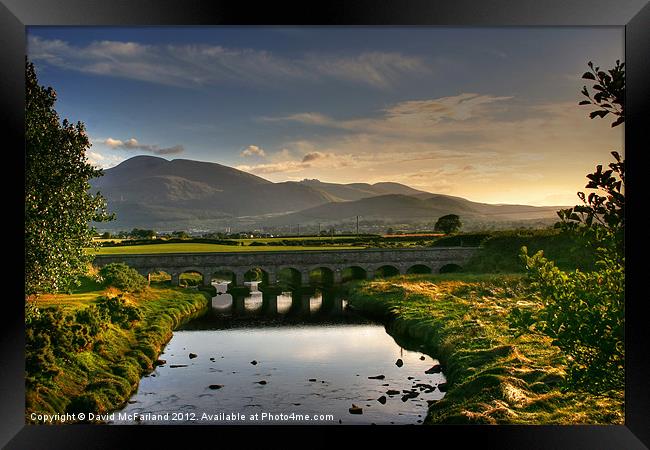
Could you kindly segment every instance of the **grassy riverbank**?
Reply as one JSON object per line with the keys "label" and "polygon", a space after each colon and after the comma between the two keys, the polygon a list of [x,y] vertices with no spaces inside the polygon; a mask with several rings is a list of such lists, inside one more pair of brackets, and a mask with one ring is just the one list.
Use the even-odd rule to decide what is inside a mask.
{"label": "grassy riverbank", "polygon": [[439,359],[448,380],[448,391],[443,400],[431,405],[425,423],[547,424],[624,424],[623,390],[595,395],[564,387],[565,357],[549,338],[537,335],[516,336],[509,326],[508,315],[514,306],[531,305],[526,279],[519,275],[483,275],[451,274],[410,276],[357,283],[351,286],[348,299],[352,307],[388,322],[390,333],[423,343],[426,352]]}
{"label": "grassy riverbank", "polygon": [[[121,408],[137,388],[140,378],[152,370],[163,347],[170,339],[174,328],[208,305],[208,296],[203,292],[187,289],[151,286],[139,294],[124,294],[128,303],[137,307],[143,316],[127,329],[111,323],[98,335],[90,348],[77,353],[69,353],[55,358],[54,370],[58,372],[52,380],[27,385],[26,400],[26,419],[30,421],[31,412],[42,413],[84,412],[101,413]],[[36,300],[36,306],[42,310],[46,308],[61,308],[66,315],[96,304],[101,297],[120,294],[115,288],[92,290],[93,286],[87,286],[74,294],[43,295]]]}

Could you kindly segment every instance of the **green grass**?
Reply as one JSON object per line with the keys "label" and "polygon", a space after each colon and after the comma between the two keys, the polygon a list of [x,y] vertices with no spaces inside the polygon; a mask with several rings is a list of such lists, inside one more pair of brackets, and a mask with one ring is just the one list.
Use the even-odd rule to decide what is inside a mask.
{"label": "green grass", "polygon": [[348,299],[352,307],[387,322],[391,334],[423,344],[425,351],[442,362],[449,389],[443,399],[431,405],[425,423],[546,424],[624,424],[624,389],[595,395],[574,390],[563,385],[566,359],[558,347],[553,346],[549,337],[529,334],[517,337],[509,327],[508,313],[517,305],[530,305],[530,293],[525,278],[520,275],[472,275],[451,274],[406,276],[356,283],[351,286]]}
{"label": "green grass", "polygon": [[[73,354],[66,362],[57,358],[56,362],[61,372],[49,383],[26,387],[26,417],[29,422],[30,412],[51,413],[63,413],[72,401],[82,398],[92,398],[96,407],[94,412],[103,413],[121,408],[135,391],[142,376],[151,371],[163,347],[171,338],[173,330],[180,324],[205,308],[209,297],[200,291],[166,287],[158,285],[138,294],[126,294],[129,301],[139,307],[144,317],[131,328],[125,329],[112,324],[100,335],[91,349]],[[99,297],[108,293],[118,293],[114,288],[68,294],[45,295],[35,299],[39,308],[62,306],[68,312],[87,307],[97,301]]]}
{"label": "green grass", "polygon": [[192,243],[170,243],[168,244],[157,244],[109,247],[103,247],[98,249],[96,253],[100,255],[117,254],[144,254],[206,252],[249,252],[288,251],[321,250],[336,250],[359,249],[359,246],[243,246],[212,244]]}
{"label": "green grass", "polygon": [[483,273],[505,273],[524,272],[524,267],[519,258],[519,253],[522,246],[527,246],[529,256],[540,250],[544,251],[545,256],[554,261],[561,270],[574,270],[578,268],[582,270],[594,269],[594,250],[576,237],[565,233],[561,233],[557,230],[535,230],[533,231],[521,231],[493,232],[491,236],[484,241],[481,249],[464,267],[464,272]]}

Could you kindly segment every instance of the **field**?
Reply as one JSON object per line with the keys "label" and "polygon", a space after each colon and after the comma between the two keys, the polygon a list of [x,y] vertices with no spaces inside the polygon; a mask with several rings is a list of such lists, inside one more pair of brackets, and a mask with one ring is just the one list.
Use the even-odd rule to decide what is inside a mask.
{"label": "field", "polygon": [[240,246],[236,245],[206,244],[202,243],[170,243],[166,244],[156,244],[125,246],[107,247],[102,247],[97,250],[96,254],[102,255],[115,254],[153,254],[166,253],[205,252],[256,252],[279,251],[329,250],[343,250],[364,248],[359,246],[256,246],[244,245]]}
{"label": "field", "polygon": [[[115,410],[123,405],[137,388],[140,378],[153,369],[161,349],[171,337],[173,331],[178,325],[206,307],[209,297],[203,292],[151,283],[152,286],[137,294],[125,294],[129,303],[138,307],[143,318],[127,328],[110,323],[105,330],[99,333],[90,347],[80,352],[57,355],[50,370],[58,372],[52,381],[40,381],[36,385],[27,383],[26,391],[26,420],[31,421],[30,412],[62,413],[71,409],[76,411],[101,413]],[[71,294],[41,295],[34,301],[39,310],[62,307],[64,314],[72,314],[96,303],[100,297],[120,294],[116,288],[103,288],[87,278],[83,285]]]}
{"label": "field", "polygon": [[348,299],[355,309],[379,318],[388,323],[387,329],[397,339],[408,339],[424,344],[426,352],[440,360],[448,383],[448,391],[444,399],[431,405],[425,423],[538,424],[624,424],[624,389],[596,393],[582,392],[564,384],[566,357],[549,337],[537,334],[518,335],[510,327],[509,314],[515,306],[530,305],[533,294],[522,275],[439,275],[402,276],[384,280],[360,282],[352,286]]}

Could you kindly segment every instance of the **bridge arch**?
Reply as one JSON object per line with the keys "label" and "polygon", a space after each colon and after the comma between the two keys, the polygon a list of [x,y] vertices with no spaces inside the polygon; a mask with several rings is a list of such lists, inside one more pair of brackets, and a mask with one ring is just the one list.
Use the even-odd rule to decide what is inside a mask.
{"label": "bridge arch", "polygon": [[263,268],[258,266],[254,266],[249,268],[243,275],[243,281],[247,282],[252,281],[260,281],[262,285],[267,285],[269,282],[269,274],[268,270],[264,270]]}
{"label": "bridge arch", "polygon": [[172,279],[172,271],[155,268],[152,268],[145,271],[147,272],[146,277],[150,283],[164,284],[171,283]]}
{"label": "bridge arch", "polygon": [[328,286],[333,285],[335,281],[334,277],[335,271],[331,267],[323,266],[318,266],[309,269],[309,283],[312,284],[322,286]]}
{"label": "bridge arch", "polygon": [[210,282],[217,281],[229,281],[231,286],[236,286],[238,281],[236,272],[230,268],[224,267],[219,267],[211,269],[210,278]]}
{"label": "bridge arch", "polygon": [[386,278],[398,275],[400,274],[400,270],[397,266],[388,264],[380,266],[375,269],[375,278]]}
{"label": "bridge arch", "polygon": [[282,286],[293,287],[299,287],[301,284],[301,271],[294,267],[284,266],[280,266],[276,271],[277,282]]}
{"label": "bridge arch", "polygon": [[368,271],[364,268],[360,266],[356,265],[351,265],[353,266],[348,266],[344,267],[341,271],[341,281],[345,282],[353,280],[366,279],[368,278]]}
{"label": "bridge arch", "polygon": [[464,269],[459,264],[451,263],[443,265],[439,270],[439,273],[443,274],[444,273],[451,273],[460,272]]}
{"label": "bridge arch", "polygon": [[204,281],[204,274],[205,270],[201,268],[193,267],[186,267],[178,270],[178,285],[190,287],[203,285]]}
{"label": "bridge arch", "polygon": [[429,265],[421,263],[417,263],[417,264],[412,265],[407,269],[406,273],[409,274],[430,274],[432,273],[432,269]]}

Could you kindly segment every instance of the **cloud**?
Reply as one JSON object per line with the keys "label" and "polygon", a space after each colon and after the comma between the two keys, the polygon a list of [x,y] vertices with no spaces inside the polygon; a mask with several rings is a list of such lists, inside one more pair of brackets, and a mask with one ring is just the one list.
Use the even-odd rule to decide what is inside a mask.
{"label": "cloud", "polygon": [[376,116],[340,120],[317,112],[303,112],[277,117],[261,117],[260,120],[268,122],[295,122],[309,126],[343,130],[347,132],[406,137],[410,140],[414,138],[447,136],[451,138],[468,137],[479,140],[486,123],[493,124],[497,114],[507,110],[513,97],[487,95],[472,93],[462,93],[457,95],[433,99],[413,100],[400,102],[378,111]]}
{"label": "cloud", "polygon": [[236,166],[237,169],[258,174],[285,173],[294,173],[309,169],[315,169],[340,168],[347,167],[354,163],[354,155],[339,155],[329,152],[311,151],[303,155],[302,158],[296,159],[290,155],[293,153],[284,147],[281,151],[272,155],[273,162],[254,165],[242,165]]}
{"label": "cloud", "polygon": [[383,89],[403,80],[405,75],[425,75],[431,72],[427,65],[419,58],[394,52],[363,52],[345,57],[337,54],[314,53],[300,54],[290,57],[275,54],[268,51],[246,48],[230,48],[216,45],[196,44],[170,45],[112,41],[96,41],[83,45],[74,45],[64,41],[47,39],[35,36],[28,36],[28,53],[31,60],[46,63],[60,68],[98,75],[111,76],[182,87],[212,85],[226,83],[265,85],[295,81],[316,82],[331,80],[363,85]]}
{"label": "cloud", "polygon": [[326,155],[320,152],[312,152],[305,155],[302,160],[303,163],[307,163],[311,161],[316,161],[316,160],[328,157],[328,155]]}
{"label": "cloud", "polygon": [[170,155],[183,153],[185,150],[182,145],[177,145],[165,148],[160,148],[158,145],[142,144],[135,138],[131,138],[125,141],[109,137],[102,142],[104,144],[112,149],[116,149],[139,150],[148,152],[159,155]]}
{"label": "cloud", "polygon": [[114,166],[122,162],[124,158],[113,155],[107,155],[94,151],[87,151],[86,155],[88,162],[94,166],[101,168],[109,168]]}
{"label": "cloud", "polygon": [[246,157],[258,156],[259,157],[264,157],[266,156],[266,152],[261,148],[257,146],[253,145],[250,145],[244,149],[241,153],[241,156]]}

